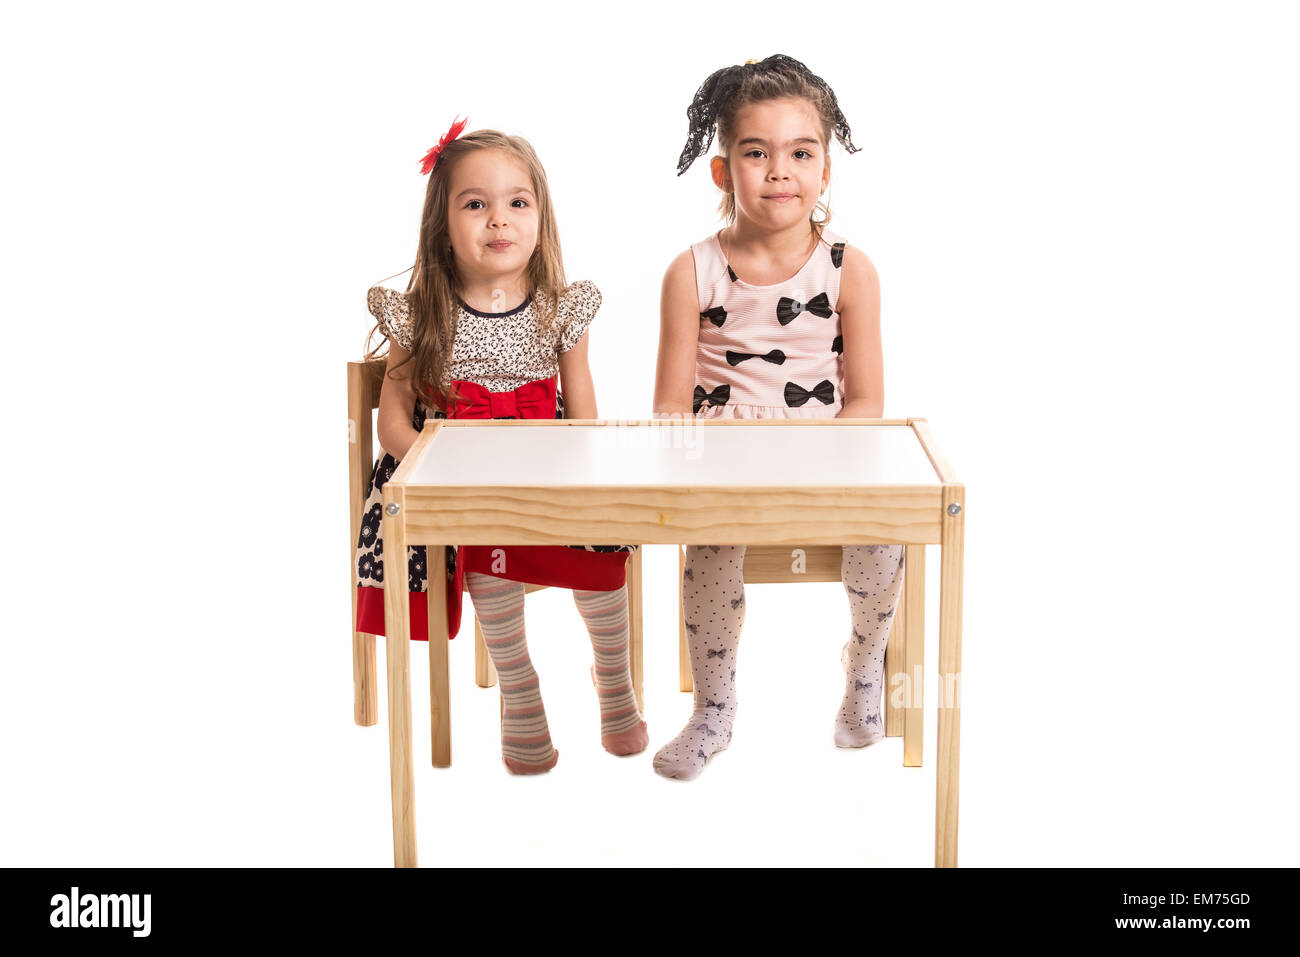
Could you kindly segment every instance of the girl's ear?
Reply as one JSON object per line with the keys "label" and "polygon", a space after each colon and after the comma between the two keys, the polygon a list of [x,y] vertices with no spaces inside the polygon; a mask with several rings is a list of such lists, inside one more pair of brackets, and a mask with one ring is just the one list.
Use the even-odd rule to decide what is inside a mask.
{"label": "girl's ear", "polygon": [[830,178],[831,170],[829,159],[825,164],[821,184],[821,193],[824,193],[828,187]]}
{"label": "girl's ear", "polygon": [[710,161],[710,168],[713,181],[719,188],[728,193],[732,192],[732,186],[729,175],[727,164],[727,160],[721,156],[714,156]]}

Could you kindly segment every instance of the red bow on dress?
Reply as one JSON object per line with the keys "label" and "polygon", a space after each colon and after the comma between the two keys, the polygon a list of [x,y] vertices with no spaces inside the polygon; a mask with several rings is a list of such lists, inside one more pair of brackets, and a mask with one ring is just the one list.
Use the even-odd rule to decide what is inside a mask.
{"label": "red bow on dress", "polygon": [[556,399],[557,385],[555,377],[544,380],[538,380],[526,384],[513,391],[493,392],[476,383],[460,380],[453,381],[453,388],[460,393],[461,399],[455,403],[450,416],[455,419],[476,418],[484,419],[499,418],[536,419],[553,418],[556,413]]}

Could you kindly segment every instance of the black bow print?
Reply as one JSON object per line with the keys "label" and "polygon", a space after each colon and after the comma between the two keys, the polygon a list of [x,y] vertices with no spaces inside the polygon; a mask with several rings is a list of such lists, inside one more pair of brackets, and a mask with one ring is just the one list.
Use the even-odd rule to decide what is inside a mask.
{"label": "black bow print", "polygon": [[840,268],[842,265],[844,249],[846,244],[842,242],[833,243],[831,250],[831,260],[835,268]]}
{"label": "black bow print", "polygon": [[856,632],[856,630],[853,630],[853,635],[859,645],[865,644],[866,637]]}
{"label": "black bow print", "polygon": [[711,699],[707,699],[706,707],[716,708],[720,710],[724,707],[723,703],[716,702]]}
{"label": "black bow print", "polygon": [[695,727],[696,730],[703,730],[707,736],[716,736],[717,732],[713,731],[705,722],[700,725]]}
{"label": "black bow print", "polygon": [[735,366],[746,360],[754,358],[760,358],[770,363],[778,365],[783,364],[786,358],[785,354],[779,349],[775,349],[765,354],[735,352],[730,350],[726,351],[726,359],[729,365]]}
{"label": "black bow print", "polygon": [[704,546],[711,550],[714,554],[718,554],[721,550],[721,546]]}
{"label": "black bow print", "polygon": [[831,351],[838,354],[843,354],[843,337],[841,335],[835,337],[832,343]]}
{"label": "black bow print", "polygon": [[744,602],[744,597],[742,594],[742,598],[731,600],[730,603],[732,609],[736,609],[740,607]]}
{"label": "black bow print", "polygon": [[683,575],[686,580],[693,581],[694,579],[693,569],[685,569]]}
{"label": "black bow print", "polygon": [[698,756],[707,760],[708,757],[702,749],[697,750],[697,756]]}
{"label": "black bow print", "polygon": [[694,412],[698,413],[704,402],[708,402],[712,406],[725,406],[730,397],[730,385],[725,383],[718,386],[711,392],[706,392],[702,386],[696,385],[694,392]]}
{"label": "black bow print", "polygon": [[855,690],[868,690],[872,688],[872,683],[865,683],[855,680]]}
{"label": "black bow print", "polygon": [[788,407],[801,407],[811,398],[815,398],[823,404],[828,406],[834,402],[834,387],[830,380],[823,380],[809,391],[792,382],[787,382],[784,391],[784,397]]}
{"label": "black bow print", "polygon": [[847,591],[856,596],[861,597],[869,597],[870,593],[864,590],[858,590],[846,584],[845,587]]}
{"label": "black bow print", "polygon": [[878,724],[879,720],[879,716],[875,714],[867,716],[865,720],[865,724]]}
{"label": "black bow print", "polygon": [[706,319],[718,327],[722,327],[727,317],[727,313],[725,309],[721,307],[714,307],[699,313],[702,320]]}
{"label": "black bow print", "polygon": [[731,282],[739,281],[737,275],[729,264],[727,266],[727,271],[730,278]]}
{"label": "black bow print", "polygon": [[803,303],[787,297],[781,297],[778,302],[777,309],[777,319],[782,326],[787,325],[805,310],[822,318],[829,318],[833,313],[827,293],[823,292],[819,294],[807,303]]}
{"label": "black bow print", "polygon": [[698,629],[698,625],[694,624],[686,623],[684,626],[688,632],[692,635],[696,634]]}
{"label": "black bow print", "polygon": [[730,673],[730,680],[734,681],[736,672],[733,668]]}
{"label": "black bow print", "polygon": [[724,658],[727,652],[727,649],[717,650],[709,649],[707,653],[707,658],[710,659],[715,657]]}
{"label": "black bow print", "polygon": [[893,608],[889,612],[878,612],[878,621],[885,621],[893,615]]}

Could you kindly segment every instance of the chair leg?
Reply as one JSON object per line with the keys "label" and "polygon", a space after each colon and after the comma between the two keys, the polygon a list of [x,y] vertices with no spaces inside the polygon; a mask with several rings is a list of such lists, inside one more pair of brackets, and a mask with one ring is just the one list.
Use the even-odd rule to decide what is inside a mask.
{"label": "chair leg", "polygon": [[921,767],[923,757],[924,698],[925,586],[925,545],[906,545],[904,592],[900,604],[905,606],[903,629],[904,675],[904,767]]}
{"label": "chair leg", "polygon": [[629,622],[629,651],[631,676],[634,694],[639,710],[644,718],[645,712],[643,690],[644,668],[643,643],[642,558],[643,546],[632,553],[628,560],[627,576],[626,574]]}
{"label": "chair leg", "polygon": [[[895,689],[906,680],[898,676],[905,670],[905,604],[901,594],[890,623],[884,661],[884,690],[883,715],[886,737],[904,737],[904,702]],[[904,587],[906,587],[906,569],[904,569]]]}
{"label": "chair leg", "polygon": [[687,643],[681,585],[685,568],[685,555],[684,548],[679,545],[679,566],[677,594],[677,617],[679,628],[679,687],[682,692],[693,692],[693,684],[690,663],[689,651]]}
{"label": "chair leg", "polygon": [[483,688],[494,687],[497,683],[497,674],[493,663],[487,651],[481,625],[477,615],[475,613],[474,621],[475,673],[477,686]]}
{"label": "chair leg", "polygon": [[[427,591],[428,613],[428,647],[430,663],[430,707],[432,766],[448,768],[451,764],[450,704],[449,683],[449,637],[448,632],[445,587],[429,587]],[[444,582],[446,571],[445,549],[443,545],[428,545],[427,580],[431,585]]]}
{"label": "chair leg", "polygon": [[354,699],[354,720],[358,726],[372,726],[377,724],[377,672],[375,636],[354,631],[353,636]]}

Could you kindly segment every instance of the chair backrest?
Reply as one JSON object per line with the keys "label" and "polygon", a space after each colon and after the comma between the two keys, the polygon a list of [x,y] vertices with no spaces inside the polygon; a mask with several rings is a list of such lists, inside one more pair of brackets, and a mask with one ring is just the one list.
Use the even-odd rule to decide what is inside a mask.
{"label": "chair backrest", "polygon": [[349,455],[350,529],[351,533],[350,554],[355,563],[355,550],[360,530],[361,512],[367,492],[368,479],[373,466],[373,438],[372,413],[377,408],[387,359],[382,358],[359,362],[348,362],[348,431]]}
{"label": "chair backrest", "polygon": [[841,582],[842,546],[750,546],[746,551],[743,572],[743,580],[748,583],[796,582]]}

